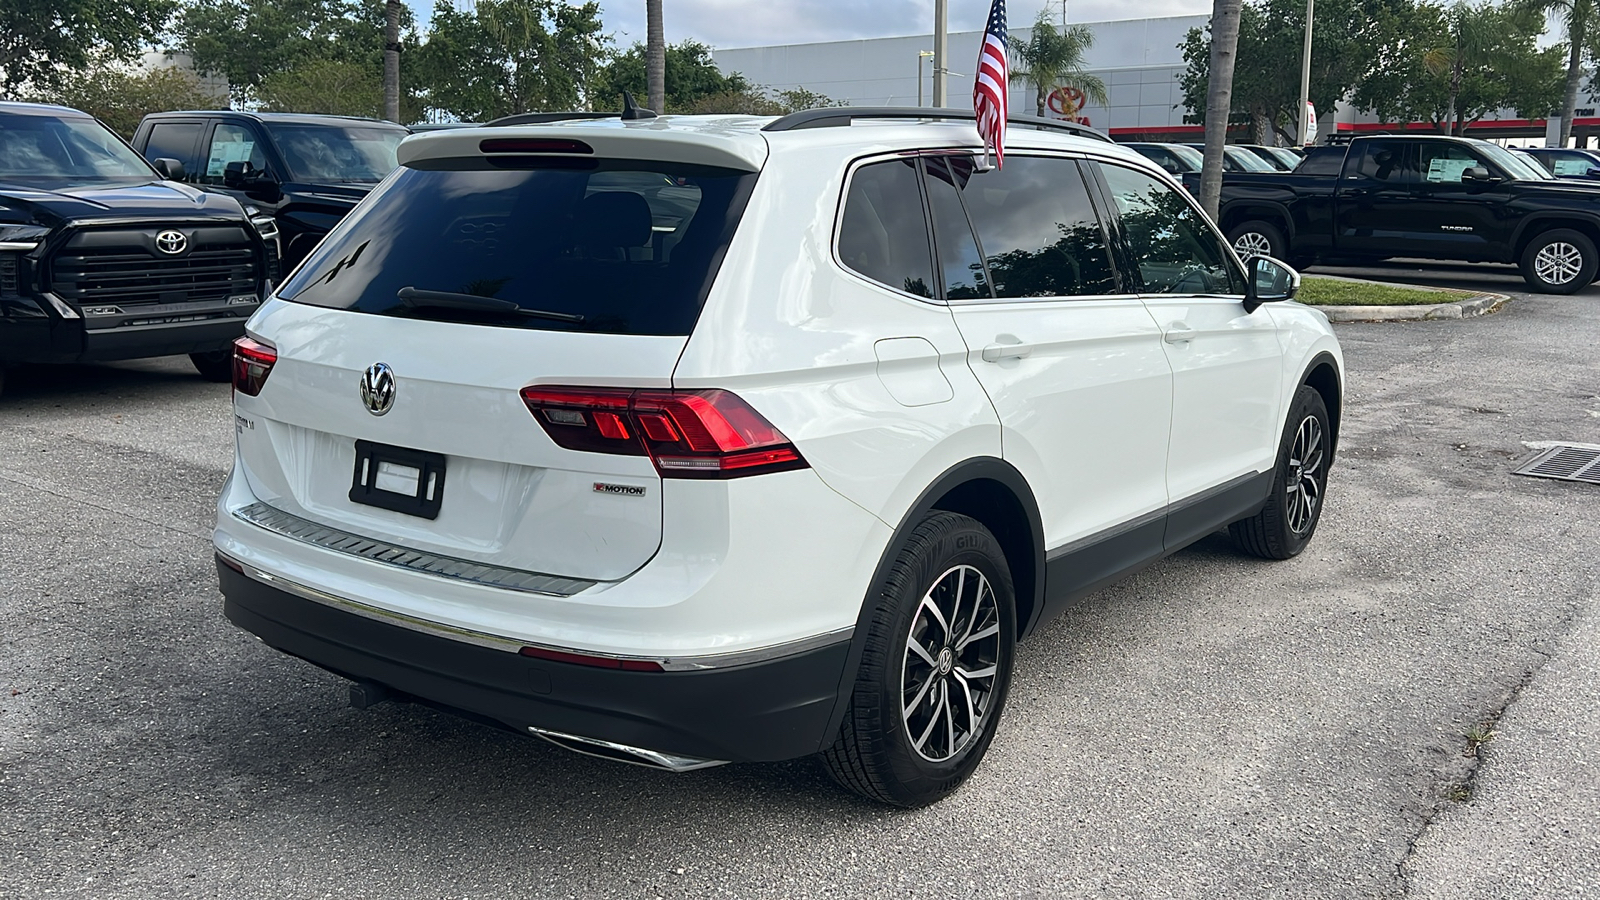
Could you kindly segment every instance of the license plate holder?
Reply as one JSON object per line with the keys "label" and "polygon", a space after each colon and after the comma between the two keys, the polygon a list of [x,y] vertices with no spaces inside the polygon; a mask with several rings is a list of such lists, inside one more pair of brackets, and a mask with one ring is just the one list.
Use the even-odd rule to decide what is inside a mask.
{"label": "license plate holder", "polygon": [[441,454],[358,440],[355,444],[355,466],[349,499],[354,502],[431,520],[436,519],[441,509],[447,459]]}

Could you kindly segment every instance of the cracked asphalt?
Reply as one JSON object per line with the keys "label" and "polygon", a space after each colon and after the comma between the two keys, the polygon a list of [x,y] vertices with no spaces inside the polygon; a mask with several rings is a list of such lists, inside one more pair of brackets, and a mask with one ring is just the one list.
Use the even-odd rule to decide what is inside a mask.
{"label": "cracked asphalt", "polygon": [[[1304,555],[1284,564],[1243,558],[1220,534],[1080,603],[1021,647],[1012,697],[988,760],[964,790],[930,809],[897,812],[852,800],[808,760],[671,775],[595,760],[414,705],[349,709],[342,680],[263,646],[222,619],[208,541],[214,498],[230,463],[232,436],[227,387],[201,382],[181,359],[14,372],[0,406],[0,897],[987,897],[1575,897],[1600,895],[1600,800],[1593,737],[1600,728],[1600,487],[1511,476],[1529,441],[1600,442],[1600,287],[1568,299],[1520,295],[1497,315],[1461,321],[1339,326],[1350,369],[1344,430],[1320,533]],[[1341,273],[1515,291],[1521,284],[1507,269],[1393,266]],[[1498,734],[1472,754],[1466,734],[1480,727]]]}

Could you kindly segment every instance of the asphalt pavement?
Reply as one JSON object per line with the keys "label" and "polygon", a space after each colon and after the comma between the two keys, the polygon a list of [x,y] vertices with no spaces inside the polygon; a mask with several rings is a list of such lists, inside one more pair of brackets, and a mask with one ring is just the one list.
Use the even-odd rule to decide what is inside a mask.
{"label": "asphalt pavement", "polygon": [[[411,704],[351,710],[342,680],[265,647],[222,619],[208,539],[232,444],[228,387],[201,382],[183,359],[20,371],[0,399],[0,897],[369,897],[1573,897],[1600,894],[1600,841],[1594,810],[1600,487],[1511,476],[1529,441],[1600,442],[1600,288],[1567,299],[1523,295],[1511,269],[1393,266],[1340,273],[1514,292],[1502,313],[1470,320],[1339,326],[1350,369],[1344,430],[1319,536],[1299,559],[1273,564],[1240,556],[1220,534],[1080,603],[1020,648],[1014,691],[987,761],[968,785],[942,804],[912,812],[883,809],[841,793],[814,762],[733,766],[675,775],[595,760]],[[1474,749],[1468,734],[1497,736]]]}

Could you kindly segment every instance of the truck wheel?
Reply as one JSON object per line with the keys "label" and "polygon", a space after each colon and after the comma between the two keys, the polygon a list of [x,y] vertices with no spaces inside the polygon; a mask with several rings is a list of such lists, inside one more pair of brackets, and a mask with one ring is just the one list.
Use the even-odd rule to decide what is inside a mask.
{"label": "truck wheel", "polygon": [[1271,223],[1261,220],[1250,220],[1236,226],[1228,231],[1228,238],[1241,259],[1247,260],[1255,256],[1267,256],[1281,260],[1286,259],[1288,252],[1288,243],[1280,229]]}
{"label": "truck wheel", "polygon": [[1595,281],[1600,264],[1594,243],[1583,233],[1568,229],[1553,229],[1536,235],[1524,251],[1521,260],[1521,271],[1526,282],[1537,292],[1556,294],[1572,294]]}
{"label": "truck wheel", "polygon": [[905,807],[925,806],[956,790],[977,767],[994,736],[1010,682],[1016,626],[1012,583],[1006,559],[991,532],[975,519],[949,512],[932,512],[918,524],[880,591],[866,600],[874,606],[849,706],[836,741],[820,755],[832,776],[844,787],[873,800]]}
{"label": "truck wheel", "polygon": [[188,354],[192,363],[201,376],[206,380],[219,383],[231,382],[233,378],[233,355],[231,349]]}

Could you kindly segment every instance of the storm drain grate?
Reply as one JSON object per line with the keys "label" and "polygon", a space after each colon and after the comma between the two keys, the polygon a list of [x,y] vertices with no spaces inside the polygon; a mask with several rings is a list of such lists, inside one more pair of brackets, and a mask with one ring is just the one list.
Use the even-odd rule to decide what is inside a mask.
{"label": "storm drain grate", "polygon": [[1600,484],[1600,448],[1568,445],[1556,445],[1541,452],[1531,460],[1514,470],[1514,474],[1563,480]]}

